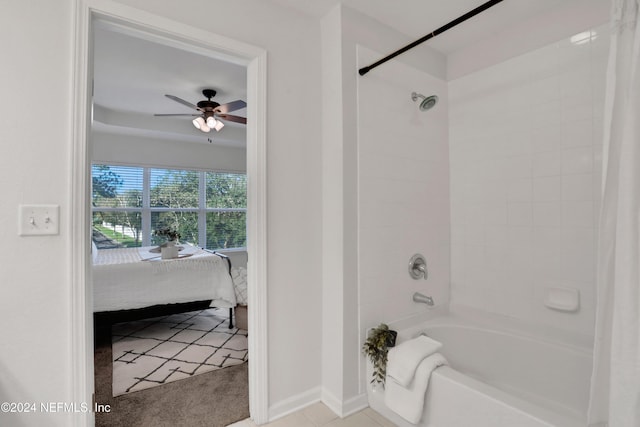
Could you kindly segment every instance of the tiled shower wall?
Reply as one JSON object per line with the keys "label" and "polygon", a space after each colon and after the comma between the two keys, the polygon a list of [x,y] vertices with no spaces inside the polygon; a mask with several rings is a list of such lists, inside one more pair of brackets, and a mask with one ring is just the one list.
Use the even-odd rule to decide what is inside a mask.
{"label": "tiled shower wall", "polygon": [[[365,77],[358,79],[358,190],[359,303],[361,335],[363,340],[367,328],[429,313],[430,309],[424,304],[418,304],[412,301],[413,292],[420,292],[433,297],[437,307],[447,307],[449,294],[449,237],[450,219],[447,102],[447,82],[398,61],[391,61]],[[413,280],[408,273],[409,258],[415,253],[421,253],[426,257],[429,273],[428,280]],[[422,113],[410,95],[415,91],[428,95],[437,95],[441,99],[433,109]],[[359,47],[358,57],[363,66],[381,58],[381,54]]]}
{"label": "tiled shower wall", "polygon": [[[580,34],[450,82],[449,87],[451,222],[451,305],[463,305],[592,336],[595,308],[595,253],[601,177],[602,124],[608,43],[608,29],[604,26]],[[580,310],[570,314],[545,307],[544,300],[549,288],[571,288],[580,290]]]}

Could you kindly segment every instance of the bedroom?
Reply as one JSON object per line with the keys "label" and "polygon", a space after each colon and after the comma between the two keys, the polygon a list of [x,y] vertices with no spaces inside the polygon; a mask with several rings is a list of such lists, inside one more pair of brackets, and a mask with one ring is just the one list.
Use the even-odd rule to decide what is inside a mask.
{"label": "bedroom", "polygon": [[[220,368],[222,377],[209,374],[209,384],[247,376],[237,369],[221,369],[246,362],[246,295],[246,230],[247,205],[246,168],[246,67],[216,58],[192,49],[170,46],[148,34],[105,20],[95,19],[93,27],[93,116],[90,141],[93,186],[91,205],[94,316],[96,400],[112,405],[112,414],[97,414],[96,425],[118,425],[116,414],[125,414],[129,422],[148,417],[163,392],[177,402],[188,397],[192,389],[186,384],[172,385],[176,391],[149,390],[188,376],[188,380]],[[227,394],[212,386],[207,394],[216,395],[210,414],[220,413],[222,406],[237,409],[216,422],[231,421],[248,416],[248,387],[246,380],[232,383],[243,398],[228,402]],[[191,121],[203,112],[195,109],[206,94],[219,124],[206,133],[194,127]],[[164,229],[178,232],[175,259],[167,259],[159,251],[169,237],[157,235]]]}

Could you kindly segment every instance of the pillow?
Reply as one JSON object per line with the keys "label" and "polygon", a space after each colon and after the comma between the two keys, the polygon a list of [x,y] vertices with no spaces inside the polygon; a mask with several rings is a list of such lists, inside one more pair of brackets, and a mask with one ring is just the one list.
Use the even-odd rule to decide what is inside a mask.
{"label": "pillow", "polygon": [[93,263],[94,261],[94,264],[98,257],[98,249],[94,241],[92,239],[92,246],[91,251],[92,257]]}
{"label": "pillow", "polygon": [[235,267],[231,269],[231,275],[236,295],[237,303],[243,305],[247,305],[247,270],[242,267]]}

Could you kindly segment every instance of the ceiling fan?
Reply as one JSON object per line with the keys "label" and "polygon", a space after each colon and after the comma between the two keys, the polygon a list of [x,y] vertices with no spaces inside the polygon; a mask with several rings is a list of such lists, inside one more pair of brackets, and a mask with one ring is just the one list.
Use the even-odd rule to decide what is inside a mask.
{"label": "ceiling fan", "polygon": [[222,119],[242,124],[246,124],[246,118],[228,114],[227,113],[241,109],[246,107],[246,102],[239,100],[233,101],[222,105],[210,99],[216,95],[216,91],[212,89],[205,89],[201,92],[208,99],[200,101],[195,105],[176,96],[167,94],[165,96],[170,99],[200,112],[193,114],[154,114],[154,116],[196,116],[192,123],[195,127],[203,132],[210,132],[211,128],[217,131],[221,130],[224,126]]}

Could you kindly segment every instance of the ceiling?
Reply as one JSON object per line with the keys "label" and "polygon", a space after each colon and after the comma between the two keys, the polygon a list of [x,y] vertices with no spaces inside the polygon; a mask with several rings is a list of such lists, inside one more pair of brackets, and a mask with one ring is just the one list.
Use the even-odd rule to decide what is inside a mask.
{"label": "ceiling", "polygon": [[[293,8],[305,14],[318,17],[324,16],[330,9],[341,3],[383,23],[408,37],[408,43],[420,38],[487,2],[487,0],[269,0],[275,3]],[[578,3],[585,0],[506,0],[486,10],[475,17],[426,42],[428,46],[445,54],[454,52],[507,27],[514,26],[533,17],[573,3]]]}
{"label": "ceiling", "polygon": [[[115,25],[98,22],[94,32],[94,130],[109,133],[128,134],[158,138],[207,143],[211,142],[220,145],[244,147],[246,137],[246,126],[224,120],[225,127],[219,132],[202,133],[191,124],[193,117],[155,117],[154,114],[189,114],[198,112],[165,96],[165,94],[174,95],[193,104],[205,99],[202,90],[208,88],[216,90],[217,94],[212,100],[221,104],[237,100],[246,100],[246,67],[162,44],[135,36]],[[246,107],[230,114],[246,117]]]}
{"label": "ceiling", "polygon": [[[189,117],[153,117],[154,113],[193,113],[188,107],[166,98],[165,94],[174,95],[194,104],[203,99],[202,90],[210,87],[218,92],[213,100],[221,104],[239,99],[246,101],[246,72],[245,67],[132,36],[119,28],[104,23],[96,25],[94,55],[94,131],[150,136],[161,138],[242,147],[246,138],[245,126],[230,122],[220,132],[202,133],[194,128]],[[319,19],[340,2],[406,35],[409,42],[419,38],[482,4],[487,0],[265,0],[296,10],[301,13]],[[450,54],[507,27],[516,25],[532,17],[579,0],[507,0],[425,43],[429,46],[445,54]],[[246,109],[231,113],[246,117]]]}

